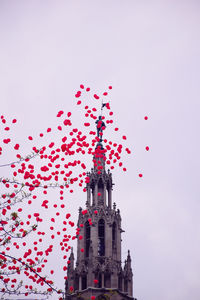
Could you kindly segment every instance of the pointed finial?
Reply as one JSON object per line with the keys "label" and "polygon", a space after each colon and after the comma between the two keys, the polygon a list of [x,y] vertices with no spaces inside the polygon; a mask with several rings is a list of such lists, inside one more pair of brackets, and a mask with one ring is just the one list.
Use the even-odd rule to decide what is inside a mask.
{"label": "pointed finial", "polygon": [[96,121],[95,123],[97,124],[97,136],[99,139],[98,145],[103,146],[101,145],[102,141],[103,131],[106,127],[105,122],[104,124],[103,118],[104,117],[100,116],[99,117]]}
{"label": "pointed finial", "polygon": [[131,261],[130,250],[128,250],[127,261],[128,262],[130,263]]}

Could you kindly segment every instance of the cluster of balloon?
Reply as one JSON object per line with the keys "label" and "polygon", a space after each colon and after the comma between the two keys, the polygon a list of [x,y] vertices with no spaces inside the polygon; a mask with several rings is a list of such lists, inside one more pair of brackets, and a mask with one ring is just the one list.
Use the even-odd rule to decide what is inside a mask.
{"label": "cluster of balloon", "polygon": [[[45,287],[45,292],[51,292],[63,293],[53,285],[53,280],[49,279],[55,272],[54,268],[49,270],[48,277],[44,276],[48,261],[48,256],[52,254],[55,248],[54,239],[59,240],[60,250],[64,253],[62,267],[64,279],[66,279],[66,271],[70,263],[67,252],[71,249],[70,241],[76,238],[82,238],[79,234],[80,228],[76,228],[76,234],[67,234],[67,230],[75,225],[70,213],[66,211],[66,203],[64,195],[75,192],[73,186],[77,185],[86,192],[85,184],[89,182],[89,178],[86,173],[87,166],[83,158],[87,155],[91,156],[100,175],[102,170],[101,157],[112,171],[117,166],[125,172],[126,168],[123,163],[121,157],[122,152],[130,154],[130,149],[123,144],[127,139],[126,135],[121,134],[121,143],[105,139],[103,133],[109,125],[114,124],[113,114],[107,97],[112,89],[111,85],[102,95],[92,94],[90,88],[81,84],[75,95],[75,101],[78,106],[83,106],[81,110],[84,129],[93,128],[87,133],[83,132],[77,128],[73,128],[71,112],[58,111],[57,115],[58,121],[57,128],[47,128],[45,132],[39,133],[38,137],[28,136],[25,142],[29,142],[31,146],[31,154],[27,156],[22,156],[23,145],[13,140],[9,134],[17,122],[16,118],[9,122],[2,114],[1,123],[6,137],[0,141],[0,157],[5,158],[10,146],[16,152],[14,162],[0,165],[0,167],[9,167],[12,175],[8,178],[1,178],[0,183],[4,192],[0,195],[1,199],[0,206],[1,213],[0,226],[0,263],[1,273],[0,278],[4,285],[0,292],[5,294],[19,292],[21,287],[21,274],[23,273],[28,281],[24,286],[23,292],[26,296],[33,292],[35,286]],[[63,134],[58,144],[54,141],[40,147],[33,142],[54,132],[55,138],[55,130]],[[53,187],[59,190],[59,200],[54,202],[46,199],[49,191]],[[50,245],[44,243],[45,237],[49,242],[49,237],[41,225],[46,221],[51,233],[50,237],[52,241]],[[88,92],[92,105],[85,105],[83,98]],[[45,219],[41,216],[43,210],[49,210],[49,218]],[[97,108],[102,106],[104,114],[100,118]],[[105,150],[95,146],[103,140]],[[65,210],[65,218],[60,226],[60,216]],[[114,132],[120,132],[118,127],[114,127]],[[97,131],[93,129],[96,121]],[[30,232],[32,238],[28,239]],[[143,119],[148,120],[147,115]],[[146,146],[146,152],[150,147]],[[96,299],[93,295],[90,299]],[[144,176],[139,173],[139,177]],[[93,224],[90,219],[89,224]],[[81,223],[80,227],[85,226]],[[83,247],[80,251],[84,252]],[[108,117],[104,118],[106,113]],[[73,292],[73,286],[70,291]],[[34,211],[37,206],[38,210]]]}

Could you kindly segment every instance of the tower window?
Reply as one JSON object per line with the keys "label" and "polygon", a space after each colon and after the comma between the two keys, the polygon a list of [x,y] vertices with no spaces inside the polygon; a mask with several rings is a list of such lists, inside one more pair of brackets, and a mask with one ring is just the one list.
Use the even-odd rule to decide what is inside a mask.
{"label": "tower window", "polygon": [[99,203],[103,204],[104,196],[104,185],[102,179],[100,179],[98,183],[98,191],[100,194],[100,196],[98,196],[98,203]]}
{"label": "tower window", "polygon": [[100,219],[98,225],[98,255],[101,256],[105,256],[105,223],[103,219]]}
{"label": "tower window", "polygon": [[122,277],[121,273],[118,277],[118,288],[121,292],[122,290]]}
{"label": "tower window", "polygon": [[124,280],[124,292],[128,292],[128,279],[126,277]]}
{"label": "tower window", "polygon": [[87,277],[88,276],[84,275],[82,277],[82,290],[86,289],[87,287]]}
{"label": "tower window", "polygon": [[97,272],[95,277],[98,278],[98,288],[101,288],[102,286],[102,275],[100,271]]}
{"label": "tower window", "polygon": [[77,290],[79,290],[79,277],[76,273],[75,277],[75,281],[74,288],[75,292]]}
{"label": "tower window", "polygon": [[98,275],[98,287],[101,288],[102,286],[102,274],[100,272]]}
{"label": "tower window", "polygon": [[85,253],[86,257],[89,257],[90,239],[90,237],[91,235],[89,222],[87,221],[85,224]]}
{"label": "tower window", "polygon": [[105,273],[104,278],[104,285],[106,288],[110,288],[111,286],[111,277],[109,273]]}
{"label": "tower window", "polygon": [[114,222],[112,226],[112,250],[113,248],[113,251],[116,246],[116,223]]}
{"label": "tower window", "polygon": [[96,270],[95,274],[95,278],[98,280],[98,288],[101,288],[102,286],[102,275],[100,270],[98,270],[100,269]]}

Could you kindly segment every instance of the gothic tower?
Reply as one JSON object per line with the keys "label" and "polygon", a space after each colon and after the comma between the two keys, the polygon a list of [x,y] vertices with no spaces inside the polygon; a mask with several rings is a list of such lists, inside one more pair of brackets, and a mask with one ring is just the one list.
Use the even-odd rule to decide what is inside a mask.
{"label": "gothic tower", "polygon": [[130,251],[129,251],[123,268],[121,261],[121,234],[123,231],[121,227],[121,221],[120,210],[116,208],[116,204],[112,202],[112,189],[113,185],[111,172],[105,170],[105,151],[102,144],[102,129],[105,125],[100,116],[97,125],[97,134],[100,138],[94,153],[94,166],[88,174],[86,179],[87,183],[87,194],[86,209],[79,208],[78,227],[79,229],[77,237],[77,259],[76,266],[74,266],[74,255],[72,250],[69,260],[70,262],[68,266],[66,285],[66,299],[110,299],[112,300],[133,299],[133,284]]}

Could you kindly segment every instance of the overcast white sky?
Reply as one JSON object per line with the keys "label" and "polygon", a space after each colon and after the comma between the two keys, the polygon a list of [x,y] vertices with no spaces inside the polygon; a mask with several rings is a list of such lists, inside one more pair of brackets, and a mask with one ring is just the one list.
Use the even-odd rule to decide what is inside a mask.
{"label": "overcast white sky", "polygon": [[[22,125],[18,139],[23,141],[23,137],[49,126],[58,110],[74,110],[74,93],[81,83],[91,87],[95,91],[103,92],[108,85],[112,84],[113,90],[110,98],[115,116],[121,130],[126,133],[134,154],[127,160],[128,168],[127,173],[112,173],[115,184],[113,197],[121,211],[123,228],[125,232],[123,238],[123,260],[128,249],[131,250],[134,279],[134,296],[141,300],[200,300],[200,203],[199,170],[200,164],[199,155],[200,143],[199,139],[200,51],[200,6],[199,1],[190,0],[186,1],[167,0],[153,1],[115,0],[87,1],[6,1],[0,0],[0,114],[17,117]],[[74,201],[73,210],[76,219],[79,204],[84,206],[85,199]],[[140,171],[145,175],[142,179],[137,178]],[[151,148],[148,153],[144,151],[147,145]],[[143,119],[145,115],[149,116],[147,123]]]}

